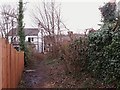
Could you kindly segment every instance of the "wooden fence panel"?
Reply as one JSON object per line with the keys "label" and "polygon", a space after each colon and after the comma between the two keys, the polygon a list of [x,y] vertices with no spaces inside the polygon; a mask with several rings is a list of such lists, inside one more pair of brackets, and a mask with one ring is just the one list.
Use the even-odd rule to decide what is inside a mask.
{"label": "wooden fence panel", "polygon": [[0,38],[0,90],[3,88],[17,88],[17,86],[21,78],[22,73],[24,68],[24,52],[19,52],[15,50],[17,49],[14,49],[12,45],[5,41],[7,40]]}

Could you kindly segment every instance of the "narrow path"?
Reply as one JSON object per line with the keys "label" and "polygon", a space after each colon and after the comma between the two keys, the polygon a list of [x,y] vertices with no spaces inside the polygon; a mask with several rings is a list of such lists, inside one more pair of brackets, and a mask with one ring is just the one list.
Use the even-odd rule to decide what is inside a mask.
{"label": "narrow path", "polygon": [[106,87],[110,87],[110,86],[102,84],[102,83],[97,80],[93,78],[87,73],[81,73],[81,74],[78,79],[77,79],[70,75],[66,75],[65,70],[65,69],[64,65],[62,61],[58,59],[53,59],[55,60],[35,60],[32,65],[30,65],[26,68],[25,68],[19,88],[88,88],[86,87],[95,88]]}
{"label": "narrow path", "polygon": [[50,81],[48,77],[47,70],[47,68],[44,61],[42,61],[36,60],[33,65],[29,66],[26,68],[25,69],[22,79],[21,83],[23,83],[19,86],[22,88],[51,88],[51,86],[46,83]]}
{"label": "narrow path", "polygon": [[71,78],[73,77],[66,76],[64,69],[64,65],[58,60],[54,59],[56,60],[45,60],[41,61],[39,60],[35,60],[34,63],[26,68],[25,68],[22,78],[21,82],[19,86],[21,88],[58,88],[75,87],[75,83],[76,84],[74,79]]}

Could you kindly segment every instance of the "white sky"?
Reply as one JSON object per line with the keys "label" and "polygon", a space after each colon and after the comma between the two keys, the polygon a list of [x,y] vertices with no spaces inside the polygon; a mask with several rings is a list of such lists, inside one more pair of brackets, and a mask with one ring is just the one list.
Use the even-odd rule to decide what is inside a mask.
{"label": "white sky", "polygon": [[[62,9],[61,12],[62,10],[62,17],[64,18],[62,18],[67,27],[71,30],[78,33],[83,33],[86,28],[92,28],[97,29],[99,28],[98,24],[100,23],[101,16],[100,12],[98,8],[103,5],[104,2],[108,2],[110,0],[98,0],[100,1],[96,0],[55,0],[57,1],[59,1],[57,2],[62,1],[61,5]],[[30,16],[31,8],[33,8],[32,6],[34,2],[42,1],[40,0],[22,0],[25,2],[29,2],[26,7],[27,7],[25,14],[24,20],[26,27],[32,27],[33,25],[33,21],[32,21]],[[16,2],[20,0],[9,0],[11,1],[5,0],[0,0],[0,5],[3,4],[10,4],[10,3],[13,4],[13,5],[16,4],[12,2]],[[118,3],[119,0],[117,0]],[[50,0],[46,0],[48,1]]]}

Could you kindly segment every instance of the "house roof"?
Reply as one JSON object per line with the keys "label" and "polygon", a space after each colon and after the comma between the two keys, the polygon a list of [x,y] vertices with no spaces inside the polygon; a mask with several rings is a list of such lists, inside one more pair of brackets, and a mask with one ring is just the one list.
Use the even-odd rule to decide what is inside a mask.
{"label": "house roof", "polygon": [[[25,34],[25,36],[37,36],[39,32],[38,28],[24,28]],[[14,28],[8,32],[8,36],[17,36],[17,32],[18,32],[16,28]]]}
{"label": "house roof", "polygon": [[[71,40],[69,35],[67,35],[61,34],[63,35],[58,36],[61,37],[62,41],[70,41]],[[84,37],[84,34],[78,34],[76,33],[72,35],[72,39],[75,40],[81,38],[79,37]],[[48,42],[48,43],[51,42],[51,39],[49,35],[48,36],[44,36],[44,40]],[[55,35],[56,39],[58,35]]]}

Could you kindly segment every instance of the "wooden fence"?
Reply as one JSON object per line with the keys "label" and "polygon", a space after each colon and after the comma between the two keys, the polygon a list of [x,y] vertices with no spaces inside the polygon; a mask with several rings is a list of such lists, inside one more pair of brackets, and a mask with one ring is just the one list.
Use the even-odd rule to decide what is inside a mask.
{"label": "wooden fence", "polygon": [[0,39],[0,90],[3,88],[17,88],[19,82],[21,78],[22,73],[24,68],[24,52],[19,52],[15,50],[17,49],[14,49],[12,45],[8,43],[5,39],[1,38]]}

